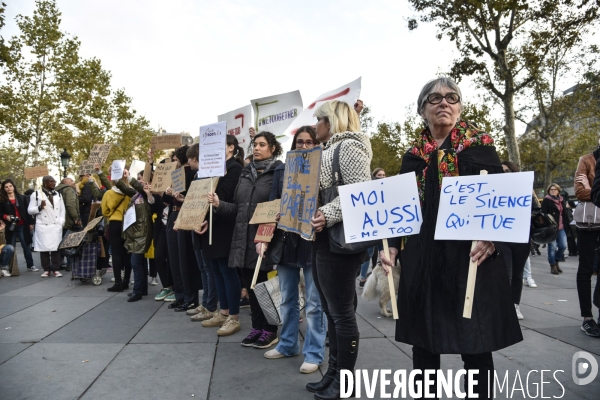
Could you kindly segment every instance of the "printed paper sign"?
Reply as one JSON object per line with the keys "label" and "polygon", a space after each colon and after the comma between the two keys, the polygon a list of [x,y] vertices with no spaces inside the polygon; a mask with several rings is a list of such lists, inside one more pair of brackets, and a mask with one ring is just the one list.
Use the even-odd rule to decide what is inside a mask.
{"label": "printed paper sign", "polygon": [[226,122],[227,134],[230,134],[236,137],[240,146],[245,149],[250,142],[249,129],[252,124],[252,105],[248,105],[218,116],[218,122]]}
{"label": "printed paper sign", "polygon": [[136,217],[135,206],[133,206],[128,208],[124,216],[123,221],[123,231],[126,231],[129,227],[135,223],[136,219]]}
{"label": "printed paper sign", "polygon": [[351,243],[377,239],[382,239],[401,236],[413,235],[419,233],[422,221],[421,211],[415,174],[413,172],[382,179],[341,186],[339,188],[340,199],[344,224],[345,237],[346,243]]}
{"label": "printed paper sign", "polygon": [[114,160],[111,166],[111,179],[114,180],[118,180],[122,178],[123,176],[123,172],[125,165],[126,160]]}
{"label": "printed paper sign", "polygon": [[254,242],[256,243],[263,242],[270,242],[272,239],[276,227],[276,223],[267,223],[263,224],[260,224],[257,231]]}
{"label": "printed paper sign", "polygon": [[177,169],[176,169],[171,172],[171,187],[174,192],[179,193],[184,192],[186,189],[185,172],[185,168],[181,167]]}
{"label": "printed paper sign", "polygon": [[225,122],[220,122],[200,127],[200,134],[199,163],[198,178],[204,178],[220,176],[225,176],[226,150],[226,143],[227,127]]}
{"label": "printed paper sign", "polygon": [[58,249],[62,249],[76,247],[80,245],[82,240],[83,240],[87,233],[87,231],[81,231],[79,232],[72,232],[68,235],[63,238],[58,248]]}
{"label": "printed paper sign", "polygon": [[217,186],[218,182],[218,177],[214,177],[216,178],[196,180],[191,183],[186,195],[184,202],[180,210],[176,221],[174,225],[176,229],[187,230],[199,230],[203,221],[204,221],[209,208],[208,198],[208,194],[211,190],[211,179],[213,180],[212,185],[213,188]]}
{"label": "printed paper sign", "polygon": [[171,185],[171,173],[177,166],[176,162],[157,164],[152,181],[152,187],[151,191],[156,193],[163,192]]}
{"label": "printed paper sign", "polygon": [[473,240],[506,241],[517,243],[529,243],[533,182],[534,172],[519,172],[519,173],[447,177],[443,177],[435,236],[435,240]]}
{"label": "printed paper sign", "polygon": [[110,151],[112,147],[112,144],[94,144],[92,149],[88,158],[88,162],[92,164],[92,166],[97,163],[102,166],[106,161],[109,155]]}
{"label": "printed paper sign", "polygon": [[181,147],[182,139],[182,134],[176,134],[174,135],[169,135],[153,136],[151,139],[151,149],[155,151],[160,150],[171,149],[175,149]]}
{"label": "printed paper sign", "polygon": [[278,139],[284,137],[284,132],[303,110],[303,105],[301,96],[299,90],[292,92],[251,100],[251,102],[254,112],[254,126],[257,132],[264,131],[272,132]]}
{"label": "printed paper sign", "polygon": [[285,136],[279,140],[282,143],[292,138],[295,134],[298,128],[309,125],[310,126],[316,125],[317,120],[313,115],[316,109],[324,102],[334,100],[342,101],[348,103],[353,108],[356,101],[360,97],[361,87],[361,76],[358,79],[334,90],[324,93],[318,97],[305,109],[300,114],[285,131]]}
{"label": "printed paper sign", "polygon": [[49,174],[47,166],[37,166],[39,167],[24,168],[24,171],[25,179],[31,179],[41,177],[48,176]]}
{"label": "printed paper sign", "polygon": [[91,175],[94,171],[94,164],[90,162],[88,161],[90,160],[83,160],[81,164],[80,165],[78,175]]}
{"label": "printed paper sign", "polygon": [[277,199],[269,202],[258,203],[253,214],[252,218],[248,224],[260,224],[276,222],[276,217],[280,210],[281,199]]}
{"label": "printed paper sign", "polygon": [[322,148],[316,147],[309,150],[299,150],[291,151],[286,154],[286,161],[280,211],[281,216],[277,227],[286,231],[297,233],[306,240],[314,240],[314,232],[310,222],[316,211],[317,207]]}
{"label": "printed paper sign", "polygon": [[137,160],[133,160],[129,169],[129,172],[130,176],[137,180],[138,179],[138,175],[139,173],[144,171],[146,164],[145,162]]}

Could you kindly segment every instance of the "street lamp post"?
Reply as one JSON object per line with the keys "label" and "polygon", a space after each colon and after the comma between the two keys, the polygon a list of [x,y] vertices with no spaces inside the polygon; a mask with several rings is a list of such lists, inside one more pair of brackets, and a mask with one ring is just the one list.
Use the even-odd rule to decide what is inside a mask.
{"label": "street lamp post", "polygon": [[64,169],[63,178],[66,178],[67,176],[67,168],[69,164],[71,156],[66,150],[65,148],[62,153],[60,155],[61,163]]}

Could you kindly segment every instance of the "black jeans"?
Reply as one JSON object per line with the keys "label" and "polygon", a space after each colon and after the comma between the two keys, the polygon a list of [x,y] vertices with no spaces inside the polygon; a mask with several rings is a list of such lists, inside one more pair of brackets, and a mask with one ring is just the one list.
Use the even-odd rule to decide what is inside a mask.
{"label": "black jeans", "polygon": [[[125,241],[122,237],[123,225],[122,221],[110,221],[108,229],[109,235],[109,241],[111,248],[112,262],[115,281],[115,284],[119,284],[123,282],[128,283],[130,282],[131,272],[132,268],[131,267],[130,257],[124,247]],[[121,271],[126,271],[123,280],[121,277]]]}
{"label": "black jeans", "polygon": [[198,304],[199,298],[198,293],[201,279],[197,264],[192,242],[191,232],[182,230],[174,231],[172,228],[179,212],[171,212],[168,223],[167,235],[167,239],[169,251],[169,259],[174,285],[174,290],[177,301]]}
{"label": "black jeans", "polygon": [[171,288],[173,285],[173,279],[168,259],[168,251],[166,231],[165,229],[160,229],[162,230],[158,233],[157,242],[153,244],[155,248],[154,257],[154,262],[163,287],[164,288]]}
{"label": "black jeans", "polygon": [[[277,332],[277,326],[269,324],[255,295],[254,290],[250,289],[251,284],[254,273],[254,269],[246,268],[241,268],[241,271],[243,278],[244,285],[248,290],[250,305],[252,316],[252,328],[254,329],[263,330],[271,332]],[[257,284],[268,280],[267,271],[260,270],[257,279]]]}
{"label": "black jeans", "polygon": [[511,276],[511,287],[513,303],[518,305],[520,302],[523,285],[523,273],[527,259],[530,254],[530,243],[525,243],[496,242],[496,244],[500,245],[498,250],[503,254],[509,278]]}
{"label": "black jeans", "polygon": [[355,279],[364,258],[364,253],[351,255],[345,255],[335,254],[330,251],[329,238],[326,227],[322,232],[317,233],[315,247],[316,253],[313,274],[313,278],[321,299],[321,304],[327,318],[330,341],[330,346],[334,337],[359,337],[356,316],[357,297],[355,286]]}
{"label": "black jeans", "polygon": [[[579,261],[578,269],[576,278],[578,295],[582,317],[593,317],[592,310],[591,280],[593,272],[594,260],[596,256],[595,249],[600,246],[600,231],[591,231],[584,229],[578,229],[578,239]],[[593,296],[593,304],[600,309],[600,273],[596,278],[597,280]]]}
{"label": "black jeans", "polygon": [[40,252],[40,257],[41,265],[44,271],[52,272],[53,271],[58,271],[60,266],[60,251],[56,251],[48,252]]}
{"label": "black jeans", "polygon": [[[488,370],[493,383],[493,374],[494,368],[492,354],[490,351],[489,353],[473,354],[461,354],[465,370],[479,370],[479,373],[475,377],[478,382],[473,388],[473,392],[479,395],[478,399],[488,399]],[[440,355],[431,353],[427,350],[419,347],[413,346],[413,369],[419,369],[422,371],[427,369],[436,370],[440,370]],[[435,374],[430,378],[435,382],[428,391],[435,394],[437,390],[436,381],[436,376]],[[468,395],[467,384],[468,375],[465,375],[463,390]],[[423,374],[415,378],[415,382],[419,381],[423,383]],[[424,395],[425,389],[422,385]]]}

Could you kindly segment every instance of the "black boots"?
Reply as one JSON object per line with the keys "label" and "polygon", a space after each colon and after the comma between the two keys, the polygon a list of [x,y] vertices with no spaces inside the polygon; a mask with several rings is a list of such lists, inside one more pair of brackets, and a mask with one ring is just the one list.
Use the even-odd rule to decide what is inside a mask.
{"label": "black boots", "polygon": [[310,392],[315,393],[324,390],[329,387],[334,380],[336,374],[337,358],[336,356],[330,354],[328,364],[328,368],[321,381],[307,384],[306,389]]}
{"label": "black boots", "polygon": [[112,292],[121,292],[123,291],[122,284],[120,283],[115,283],[112,287],[108,288],[107,291]]}
{"label": "black boots", "polygon": [[[329,386],[325,389],[314,394],[316,400],[331,400],[340,399],[340,370],[350,370],[353,374],[358,354],[359,340],[359,336],[349,336],[349,337],[338,335],[337,338],[337,355],[335,376]],[[354,392],[353,387],[351,392]]]}

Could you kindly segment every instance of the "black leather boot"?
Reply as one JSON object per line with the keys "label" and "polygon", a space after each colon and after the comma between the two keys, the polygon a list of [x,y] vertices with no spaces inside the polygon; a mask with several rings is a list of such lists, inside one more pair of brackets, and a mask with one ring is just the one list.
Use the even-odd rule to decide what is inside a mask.
{"label": "black leather boot", "polygon": [[[341,380],[340,375],[340,370],[350,370],[353,374],[358,354],[359,340],[359,336],[351,336],[349,337],[337,335],[337,364],[334,378],[330,385],[324,390],[315,393],[314,397],[318,400],[333,400],[340,399],[340,384]],[[353,387],[351,398],[354,393]]]}
{"label": "black leather boot", "polygon": [[334,380],[336,374],[337,368],[336,369],[337,361],[337,357],[331,354],[330,353],[328,365],[328,368],[321,381],[307,384],[306,389],[310,392],[314,393],[325,390]]}
{"label": "black leather boot", "polygon": [[112,292],[121,292],[123,291],[122,284],[120,283],[115,283],[112,287],[108,288],[107,291]]}

